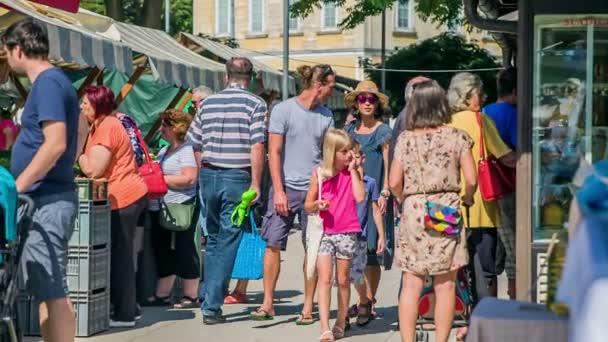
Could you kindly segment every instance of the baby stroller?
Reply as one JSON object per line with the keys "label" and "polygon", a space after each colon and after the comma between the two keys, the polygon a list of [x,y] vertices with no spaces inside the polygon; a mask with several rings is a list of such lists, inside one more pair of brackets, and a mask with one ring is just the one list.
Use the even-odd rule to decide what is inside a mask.
{"label": "baby stroller", "polygon": [[18,317],[16,300],[19,288],[18,284],[19,262],[28,231],[30,227],[34,208],[34,202],[27,196],[17,195],[15,182],[11,174],[4,168],[0,166],[0,342],[20,342],[22,339],[20,330],[18,326]]}
{"label": "baby stroller", "polygon": [[[429,342],[429,331],[433,329],[427,326],[434,324],[434,317],[435,297],[432,276],[427,276],[425,280],[425,285],[423,289],[418,308],[418,318],[416,324],[416,340],[419,342]],[[470,279],[466,268],[462,268],[458,271],[455,285],[456,289],[456,294],[455,315],[453,324],[453,328],[457,328],[467,326],[469,316],[473,302],[470,286]]]}

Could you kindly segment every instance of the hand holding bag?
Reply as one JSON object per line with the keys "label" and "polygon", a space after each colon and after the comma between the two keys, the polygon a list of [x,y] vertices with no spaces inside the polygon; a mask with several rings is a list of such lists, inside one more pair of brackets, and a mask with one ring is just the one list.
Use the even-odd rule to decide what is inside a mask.
{"label": "hand holding bag", "polygon": [[263,260],[266,248],[266,243],[261,237],[254,219],[253,211],[250,211],[251,232],[245,232],[242,237],[241,241],[238,248],[236,257],[231,277],[234,279],[251,280],[257,280],[263,278]]}
{"label": "hand holding bag", "polygon": [[[416,156],[419,168],[418,173],[420,182],[422,187],[422,191],[425,197],[425,213],[423,222],[426,229],[434,230],[447,235],[456,235],[460,234],[462,227],[462,217],[459,208],[444,205],[434,202],[428,201],[425,184],[423,180],[423,172],[420,154],[416,137],[414,139],[416,147]],[[429,149],[432,150],[432,140]]]}
{"label": "hand holding bag", "polygon": [[513,169],[504,166],[493,156],[486,158],[485,152],[483,123],[481,113],[477,111],[476,116],[480,131],[480,159],[478,163],[478,173],[479,191],[484,201],[493,201],[504,198],[507,195],[515,191],[515,173]]}
{"label": "hand holding bag", "polygon": [[[147,186],[149,199],[159,199],[167,193],[168,189],[167,184],[166,184],[160,163],[152,161],[148,151],[144,148],[145,159],[144,164],[139,167],[139,173]],[[138,129],[137,136],[141,144],[145,146],[145,144]]]}
{"label": "hand holding bag", "polygon": [[[320,216],[320,213],[308,215],[308,221],[306,231],[306,275],[307,279],[312,279],[315,274],[317,256],[324,231],[323,226],[323,220]],[[319,168],[317,171],[318,187],[318,200],[322,200],[322,180],[320,170]]]}

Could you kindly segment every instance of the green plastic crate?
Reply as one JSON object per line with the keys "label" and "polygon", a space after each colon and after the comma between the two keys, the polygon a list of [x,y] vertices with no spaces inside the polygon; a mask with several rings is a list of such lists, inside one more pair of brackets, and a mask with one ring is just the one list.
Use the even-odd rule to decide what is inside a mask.
{"label": "green plastic crate", "polygon": [[95,180],[88,178],[77,178],[75,182],[77,186],[79,199],[81,201],[107,201],[108,197],[108,184],[107,180]]}
{"label": "green plastic crate", "polygon": [[68,287],[69,291],[90,291],[99,289],[109,287],[110,283],[110,251],[107,244],[94,247],[72,246],[68,247],[68,262],[66,271]]}
{"label": "green plastic crate", "polygon": [[71,291],[69,295],[76,313],[76,336],[81,337],[87,337],[105,331],[109,329],[110,313],[110,300],[109,291],[107,288],[93,291]]}
{"label": "green plastic crate", "polygon": [[91,246],[108,245],[110,242],[110,213],[111,209],[108,201],[99,203],[88,201],[79,201],[79,209],[73,233],[68,246]]}

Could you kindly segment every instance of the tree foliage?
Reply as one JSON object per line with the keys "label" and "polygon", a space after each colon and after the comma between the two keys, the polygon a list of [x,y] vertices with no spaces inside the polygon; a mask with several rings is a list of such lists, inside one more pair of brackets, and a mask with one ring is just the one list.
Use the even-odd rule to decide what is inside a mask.
{"label": "tree foliage", "polygon": [[[413,70],[458,70],[488,68],[495,68],[500,67],[496,59],[485,50],[473,44],[467,43],[462,37],[449,33],[445,33],[436,37],[428,39],[401,49],[396,50],[386,61],[386,69]],[[404,88],[408,81],[415,76],[422,75],[436,80],[441,86],[447,89],[451,79],[456,72],[424,73],[413,72],[409,73],[386,71],[386,92],[390,99],[390,105],[392,113],[397,113],[404,105]],[[494,101],[496,97],[496,71],[475,72],[482,78],[484,85],[484,91],[488,96],[488,101]],[[381,77],[381,71],[370,70],[367,75],[379,85]],[[380,65],[373,65],[367,61],[363,61],[365,68],[378,67]]]}
{"label": "tree foliage", "polygon": [[[164,0],[82,0],[80,6],[96,13],[109,16],[117,20],[137,25],[145,26],[158,29],[164,29]],[[170,34],[175,34],[179,32],[192,32],[193,28],[192,11],[192,0],[171,0]]]}
{"label": "tree foliage", "polygon": [[[434,23],[451,26],[459,24],[462,20],[461,15],[462,5],[462,0],[408,0],[417,2],[415,8],[423,20],[429,20]],[[340,23],[339,26],[344,29],[351,29],[364,22],[367,17],[380,15],[386,9],[390,9],[395,5],[395,0],[357,0],[354,5],[346,7],[347,15]],[[316,9],[321,9],[323,3],[334,3],[339,7],[345,7],[346,5],[346,0],[299,0],[290,7],[291,16],[304,18],[311,14]]]}

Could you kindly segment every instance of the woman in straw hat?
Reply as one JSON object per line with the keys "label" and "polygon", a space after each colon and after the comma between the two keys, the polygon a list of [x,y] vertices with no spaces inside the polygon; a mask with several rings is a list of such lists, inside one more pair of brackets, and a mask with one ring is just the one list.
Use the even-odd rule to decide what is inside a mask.
{"label": "woman in straw hat", "polygon": [[[392,254],[384,251],[386,245],[392,253],[392,236],[393,218],[388,185],[389,144],[392,133],[391,128],[381,120],[388,105],[388,97],[379,91],[377,85],[371,81],[362,81],[357,85],[356,89],[345,96],[346,106],[354,109],[354,121],[345,126],[347,133],[361,145],[361,151],[366,157],[363,167],[365,175],[374,179],[381,194],[377,202],[384,220],[377,220],[384,224],[380,227],[376,226],[375,220],[369,219],[363,233],[364,237],[367,241],[367,264],[365,270],[365,278],[367,285],[367,296],[360,296],[359,308],[371,307],[371,315],[375,314],[373,305],[369,305],[365,300],[375,303],[375,297],[381,277],[381,262],[378,256],[384,252],[383,259],[385,268],[390,269],[392,262]],[[352,317],[358,314],[357,306],[353,306],[349,312]],[[369,206],[368,218],[373,218],[373,206]],[[366,311],[363,315],[369,315]]]}

